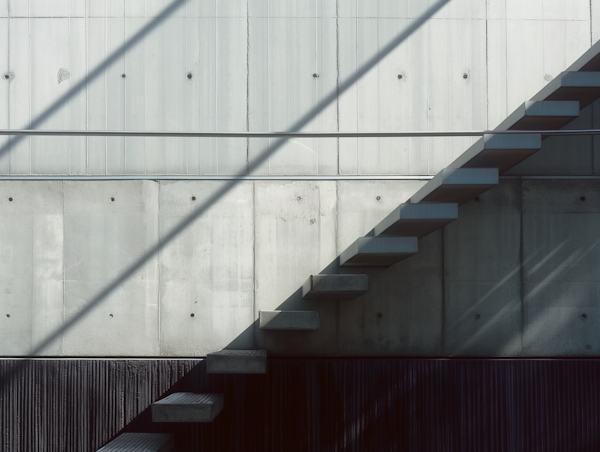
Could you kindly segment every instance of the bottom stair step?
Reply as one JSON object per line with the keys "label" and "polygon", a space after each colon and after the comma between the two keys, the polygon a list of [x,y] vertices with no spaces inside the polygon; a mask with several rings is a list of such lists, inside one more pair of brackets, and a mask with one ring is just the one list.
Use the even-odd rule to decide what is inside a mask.
{"label": "bottom stair step", "polygon": [[221,412],[224,404],[224,394],[174,393],[152,404],[152,418],[153,422],[212,422],[217,415]]}
{"label": "bottom stair step", "polygon": [[369,290],[369,284],[368,275],[354,274],[343,275],[343,274],[335,275],[311,275],[302,287],[302,294],[304,299],[353,299],[368,292]]}
{"label": "bottom stair step", "polygon": [[163,433],[124,433],[96,452],[169,452],[173,450],[174,446],[173,434]]}
{"label": "bottom stair step", "polygon": [[267,351],[263,349],[259,350],[222,350],[208,354],[206,359],[207,365],[207,373],[220,373],[243,374],[262,374],[266,373]]}
{"label": "bottom stair step", "polygon": [[311,311],[259,311],[259,325],[260,329],[265,330],[294,331],[311,331],[318,330],[319,326],[319,317],[317,312]]}

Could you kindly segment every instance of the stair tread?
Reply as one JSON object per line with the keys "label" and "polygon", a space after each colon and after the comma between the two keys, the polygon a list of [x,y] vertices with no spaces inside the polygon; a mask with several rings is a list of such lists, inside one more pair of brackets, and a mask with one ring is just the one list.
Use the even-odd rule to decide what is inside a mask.
{"label": "stair tread", "polygon": [[521,105],[500,124],[494,129],[499,131],[510,130],[550,130],[559,129],[579,116],[580,106],[578,101],[527,101]]}
{"label": "stair tread", "polygon": [[340,254],[340,265],[344,266],[387,267],[415,254],[418,252],[418,237],[361,237]]}
{"label": "stair tread", "polygon": [[564,71],[552,80],[531,99],[532,101],[549,100],[570,100],[579,101],[581,110],[600,97],[600,72],[580,72]]}
{"label": "stair tread", "polygon": [[263,330],[275,330],[298,331],[313,331],[319,329],[319,316],[317,311],[298,311],[276,310],[274,311],[259,311],[259,328]]}
{"label": "stair tread", "polygon": [[266,373],[266,365],[267,351],[263,349],[255,350],[240,350],[224,349],[213,353],[209,353],[206,360],[207,364],[207,373],[244,373],[257,374]]}
{"label": "stair tread", "polygon": [[410,198],[410,203],[433,202],[454,202],[460,204],[470,200],[498,184],[499,180],[499,173],[497,168],[446,168],[441,171]]}
{"label": "stair tread", "polygon": [[333,275],[311,275],[302,287],[302,294],[304,299],[353,299],[369,291],[369,284],[368,275],[358,274],[335,274]]}
{"label": "stair tread", "polygon": [[224,403],[224,394],[218,394],[178,393],[174,393],[152,404],[152,418],[154,422],[210,422],[219,414],[223,407]]}
{"label": "stair tread", "polygon": [[167,452],[172,450],[174,446],[172,434],[164,433],[124,433],[97,451],[98,452]]}
{"label": "stair tread", "polygon": [[404,203],[395,209],[383,220],[374,228],[374,237],[397,236],[411,237],[410,236],[422,237],[442,227],[452,221],[458,218],[458,204],[454,203]]}

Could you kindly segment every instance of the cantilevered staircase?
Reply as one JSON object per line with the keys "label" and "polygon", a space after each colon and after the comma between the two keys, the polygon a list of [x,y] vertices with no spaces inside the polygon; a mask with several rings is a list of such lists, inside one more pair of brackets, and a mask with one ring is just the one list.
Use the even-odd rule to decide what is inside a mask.
{"label": "cantilevered staircase", "polygon": [[[539,134],[492,134],[484,136],[426,184],[405,203],[396,208],[365,237],[360,237],[338,256],[340,267],[387,267],[418,253],[418,239],[444,226],[458,217],[458,205],[469,201],[498,184],[500,175],[539,150],[544,136]],[[500,131],[521,130],[543,131],[562,128],[578,116],[580,110],[600,97],[600,42],[598,42],[567,70],[555,78],[528,102],[523,104],[494,130]],[[223,408],[224,394],[203,394],[175,393],[153,404],[152,413],[154,422],[211,422]],[[368,274],[322,274],[310,276],[301,289],[304,299],[352,299],[369,291]],[[222,350],[207,356],[207,372],[212,373],[235,373],[246,374],[267,373],[267,350]],[[174,449],[172,434],[128,433],[120,436],[99,450],[103,452],[166,452]],[[315,330],[319,328],[318,312],[310,311],[259,311],[259,327],[264,330]]]}

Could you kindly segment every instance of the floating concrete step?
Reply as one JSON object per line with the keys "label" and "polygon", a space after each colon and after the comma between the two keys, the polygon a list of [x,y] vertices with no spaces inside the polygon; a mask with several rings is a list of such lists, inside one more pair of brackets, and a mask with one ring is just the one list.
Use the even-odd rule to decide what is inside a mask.
{"label": "floating concrete step", "polygon": [[163,399],[152,404],[152,418],[153,422],[212,422],[217,415],[221,412],[224,404],[224,398],[223,394],[174,393]]}
{"label": "floating concrete step", "polygon": [[164,433],[124,433],[96,452],[169,452],[173,450],[174,444],[173,435]]}
{"label": "floating concrete step", "polygon": [[262,374],[266,373],[267,355],[267,350],[221,350],[207,355],[207,373],[221,373],[244,374]]}
{"label": "floating concrete step", "polygon": [[541,148],[541,135],[537,134],[501,134],[497,135],[489,134],[480,139],[449,165],[449,168],[498,168],[500,173],[503,173],[531,155],[536,152]]}
{"label": "floating concrete step", "polygon": [[369,292],[369,281],[367,275],[355,274],[343,275],[311,275],[302,287],[302,294],[304,299],[352,299]]}
{"label": "floating concrete step", "polygon": [[374,236],[403,236],[422,237],[442,227],[452,221],[458,218],[458,204],[454,203],[431,203],[415,204],[407,203],[401,205],[397,208],[375,227],[374,232]]}
{"label": "floating concrete step", "polygon": [[531,99],[532,101],[553,100],[557,101],[564,100],[579,101],[581,110],[600,97],[600,72],[563,72],[556,77]]}
{"label": "floating concrete step", "polygon": [[410,203],[425,203],[429,202],[446,203],[456,203],[460,204],[471,200],[477,196],[498,184],[499,178],[498,169],[494,168],[446,168],[441,171],[410,198]]}
{"label": "floating concrete step", "polygon": [[350,247],[340,254],[340,266],[388,267],[394,264],[417,253],[418,251],[418,237],[362,237],[353,243]]}
{"label": "floating concrete step", "polygon": [[259,311],[259,325],[260,329],[265,330],[290,331],[311,331],[318,330],[319,326],[319,317],[317,312],[311,311]]}
{"label": "floating concrete step", "polygon": [[579,116],[579,102],[575,101],[528,101],[521,105],[498,126],[495,130],[552,130],[561,128]]}

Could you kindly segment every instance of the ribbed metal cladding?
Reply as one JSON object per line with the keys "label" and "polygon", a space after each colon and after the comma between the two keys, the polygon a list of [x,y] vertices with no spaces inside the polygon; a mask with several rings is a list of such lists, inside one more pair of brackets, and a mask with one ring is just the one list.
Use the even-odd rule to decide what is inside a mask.
{"label": "ribbed metal cladding", "polygon": [[[546,360],[426,359],[286,359],[269,359],[267,375],[232,375],[206,374],[204,360],[38,360],[34,361],[0,360],[0,452],[95,451],[122,432],[174,432],[177,451],[528,451],[600,451],[600,359]],[[211,424],[152,424],[150,403],[174,392],[225,393],[225,408]]]}

